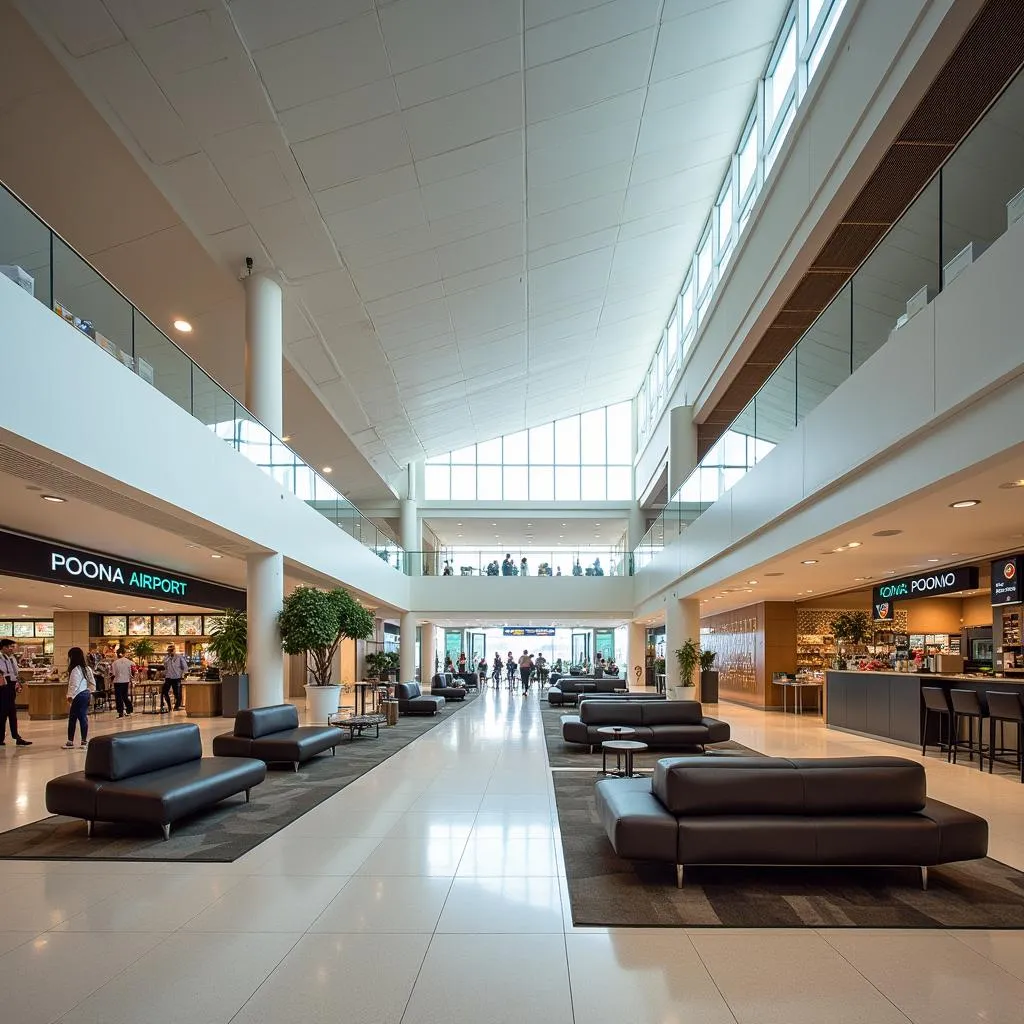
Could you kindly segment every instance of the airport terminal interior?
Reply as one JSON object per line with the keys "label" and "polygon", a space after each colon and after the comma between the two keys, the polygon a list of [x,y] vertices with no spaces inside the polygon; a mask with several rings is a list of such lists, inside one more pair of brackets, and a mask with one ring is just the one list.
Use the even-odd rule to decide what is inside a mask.
{"label": "airport terminal interior", "polygon": [[274,1024],[278,1022],[640,1024],[1018,1024],[1024,1009],[1024,3],[998,0],[0,0],[0,1018],[6,1024]]}

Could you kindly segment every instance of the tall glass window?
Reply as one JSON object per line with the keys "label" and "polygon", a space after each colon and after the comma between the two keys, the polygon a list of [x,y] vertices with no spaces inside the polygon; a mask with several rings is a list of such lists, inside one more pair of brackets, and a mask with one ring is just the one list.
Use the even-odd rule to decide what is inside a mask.
{"label": "tall glass window", "polygon": [[[605,500],[624,501],[632,500],[632,402],[626,402],[568,417],[427,459],[425,467],[425,500],[482,501],[492,502],[506,500],[553,501]],[[664,346],[661,351],[662,369],[666,355]]]}
{"label": "tall glass window", "polygon": [[776,54],[775,60],[765,80],[765,98],[766,128],[770,130],[776,123],[789,97],[790,88],[794,83],[797,61],[796,23],[794,18]]}

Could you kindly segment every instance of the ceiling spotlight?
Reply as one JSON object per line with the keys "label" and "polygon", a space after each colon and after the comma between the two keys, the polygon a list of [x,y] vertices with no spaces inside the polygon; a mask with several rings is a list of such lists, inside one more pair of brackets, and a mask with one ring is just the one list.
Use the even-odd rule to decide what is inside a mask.
{"label": "ceiling spotlight", "polygon": [[219,559],[223,557],[220,553],[212,553],[210,558]]}
{"label": "ceiling spotlight", "polygon": [[899,529],[886,529],[875,532],[872,536],[879,537],[889,537],[901,534],[903,531]]}
{"label": "ceiling spotlight", "polygon": [[937,563],[941,560],[937,558],[930,558],[926,560],[930,563]]}
{"label": "ceiling spotlight", "polygon": [[756,585],[758,581],[756,580],[748,580],[746,585]]}
{"label": "ceiling spotlight", "polygon": [[323,466],[322,468],[322,472],[326,474],[328,474],[332,473],[332,467],[330,466]]}
{"label": "ceiling spotlight", "polygon": [[459,527],[463,527],[463,523],[458,521],[456,525]]}
{"label": "ceiling spotlight", "polygon": [[999,485],[1000,489],[1012,489],[1024,487],[1024,479],[1018,480],[1005,482]]}
{"label": "ceiling spotlight", "polygon": [[848,542],[846,546],[848,548],[857,548],[862,546],[862,542],[857,541]]}
{"label": "ceiling spotlight", "polygon": [[30,605],[24,604],[19,604],[16,606],[20,609],[28,609]]}
{"label": "ceiling spotlight", "polygon": [[867,578],[863,577],[855,577],[854,580],[856,582],[861,582],[865,580]]}
{"label": "ceiling spotlight", "polygon": [[42,500],[53,503],[65,503],[67,499],[55,495],[43,494],[41,496]]}
{"label": "ceiling spotlight", "polygon": [[193,329],[191,323],[183,319],[175,319],[172,324],[176,330],[183,333],[191,333]]}
{"label": "ceiling spotlight", "polygon": [[63,594],[62,597],[68,599],[73,597],[73,595],[69,594]]}
{"label": "ceiling spotlight", "polygon": [[291,441],[291,435],[287,434],[286,434],[281,437],[282,441],[287,443]]}
{"label": "ceiling spotlight", "polygon": [[779,577],[785,574],[781,572],[767,572],[763,574],[767,577]]}
{"label": "ceiling spotlight", "polygon": [[818,559],[806,559],[808,560],[803,560],[802,565],[812,565],[817,564]]}
{"label": "ceiling spotlight", "polygon": [[948,506],[951,508],[956,509],[968,508],[976,506],[980,504],[980,499],[964,499],[952,503]]}

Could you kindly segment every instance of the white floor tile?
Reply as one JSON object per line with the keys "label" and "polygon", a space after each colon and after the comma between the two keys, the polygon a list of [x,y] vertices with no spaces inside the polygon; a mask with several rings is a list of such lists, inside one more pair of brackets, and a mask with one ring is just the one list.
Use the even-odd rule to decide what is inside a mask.
{"label": "white floor tile", "polygon": [[467,844],[466,850],[458,869],[458,877],[547,876],[554,876],[558,874],[553,839],[509,839],[471,838]]}
{"label": "white floor tile", "polygon": [[336,896],[348,879],[342,876],[328,875],[324,876],[253,876],[244,878],[229,892],[185,924],[185,931],[250,933],[267,932],[304,933]]}
{"label": "white floor tile", "polygon": [[69,874],[36,874],[24,876],[23,884],[3,895],[3,925],[5,929],[42,931],[56,926],[125,886],[141,884],[143,879],[122,873],[121,876],[97,875],[78,878]]}
{"label": "white floor tile", "polygon": [[1024,980],[1024,931],[999,931],[968,930],[952,932],[954,936],[987,959],[1001,967],[1019,979]]}
{"label": "white floor tile", "polygon": [[383,876],[392,875],[421,875],[447,877],[455,876],[467,839],[426,836],[407,837],[391,837],[383,839],[372,853],[362,864],[356,873],[363,875]]}
{"label": "white floor tile", "polygon": [[451,883],[448,877],[393,875],[389,876],[354,876],[312,925],[310,932],[353,933],[357,932],[398,933],[406,932],[432,934],[449,893]]}
{"label": "white floor tile", "polygon": [[563,931],[561,898],[558,879],[550,877],[486,877],[464,878],[455,878],[436,929],[440,933],[521,933],[526,934],[559,933]]}
{"label": "white floor tile", "polygon": [[399,1024],[414,982],[421,967],[429,938],[425,935],[368,934],[348,935],[309,934],[301,940],[233,1020],[232,1024],[280,1024],[293,1021],[308,1024]]}
{"label": "white floor tile", "polygon": [[372,837],[320,838],[288,835],[274,837],[265,844],[269,848],[263,857],[255,859],[249,870],[250,874],[330,875],[349,876],[355,872],[382,840]]}
{"label": "white floor tile", "polygon": [[208,935],[177,933],[142,957],[121,974],[98,989],[61,1019],[61,1024],[135,1024],[142,1019],[148,1024],[227,1024],[287,954],[300,936],[296,934],[224,934]]}
{"label": "white floor tile", "polygon": [[403,1020],[402,1024],[453,1024],[458,1021],[479,1024],[521,1024],[533,1021],[549,1024],[574,1024],[563,936],[539,935],[474,935],[469,941],[466,936],[437,934],[432,940]]}

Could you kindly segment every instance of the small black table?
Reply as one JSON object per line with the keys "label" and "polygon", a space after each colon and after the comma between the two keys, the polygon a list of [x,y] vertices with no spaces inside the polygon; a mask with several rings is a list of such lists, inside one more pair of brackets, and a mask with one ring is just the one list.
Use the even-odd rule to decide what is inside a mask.
{"label": "small black table", "polygon": [[379,727],[387,723],[386,715],[378,713],[371,713],[344,718],[339,715],[329,716],[328,724],[338,728],[349,730],[350,741],[355,739],[356,735],[363,736],[363,730],[372,727],[376,730],[374,738],[379,738]]}
{"label": "small black table", "polygon": [[[602,773],[607,776],[609,775],[627,778],[634,777],[634,767],[633,763],[635,753],[647,749],[648,745],[644,742],[629,740],[607,740],[602,742]],[[616,757],[616,769],[613,773],[607,770],[606,760],[608,751],[615,753]],[[622,764],[622,755],[625,759],[624,771]]]}

